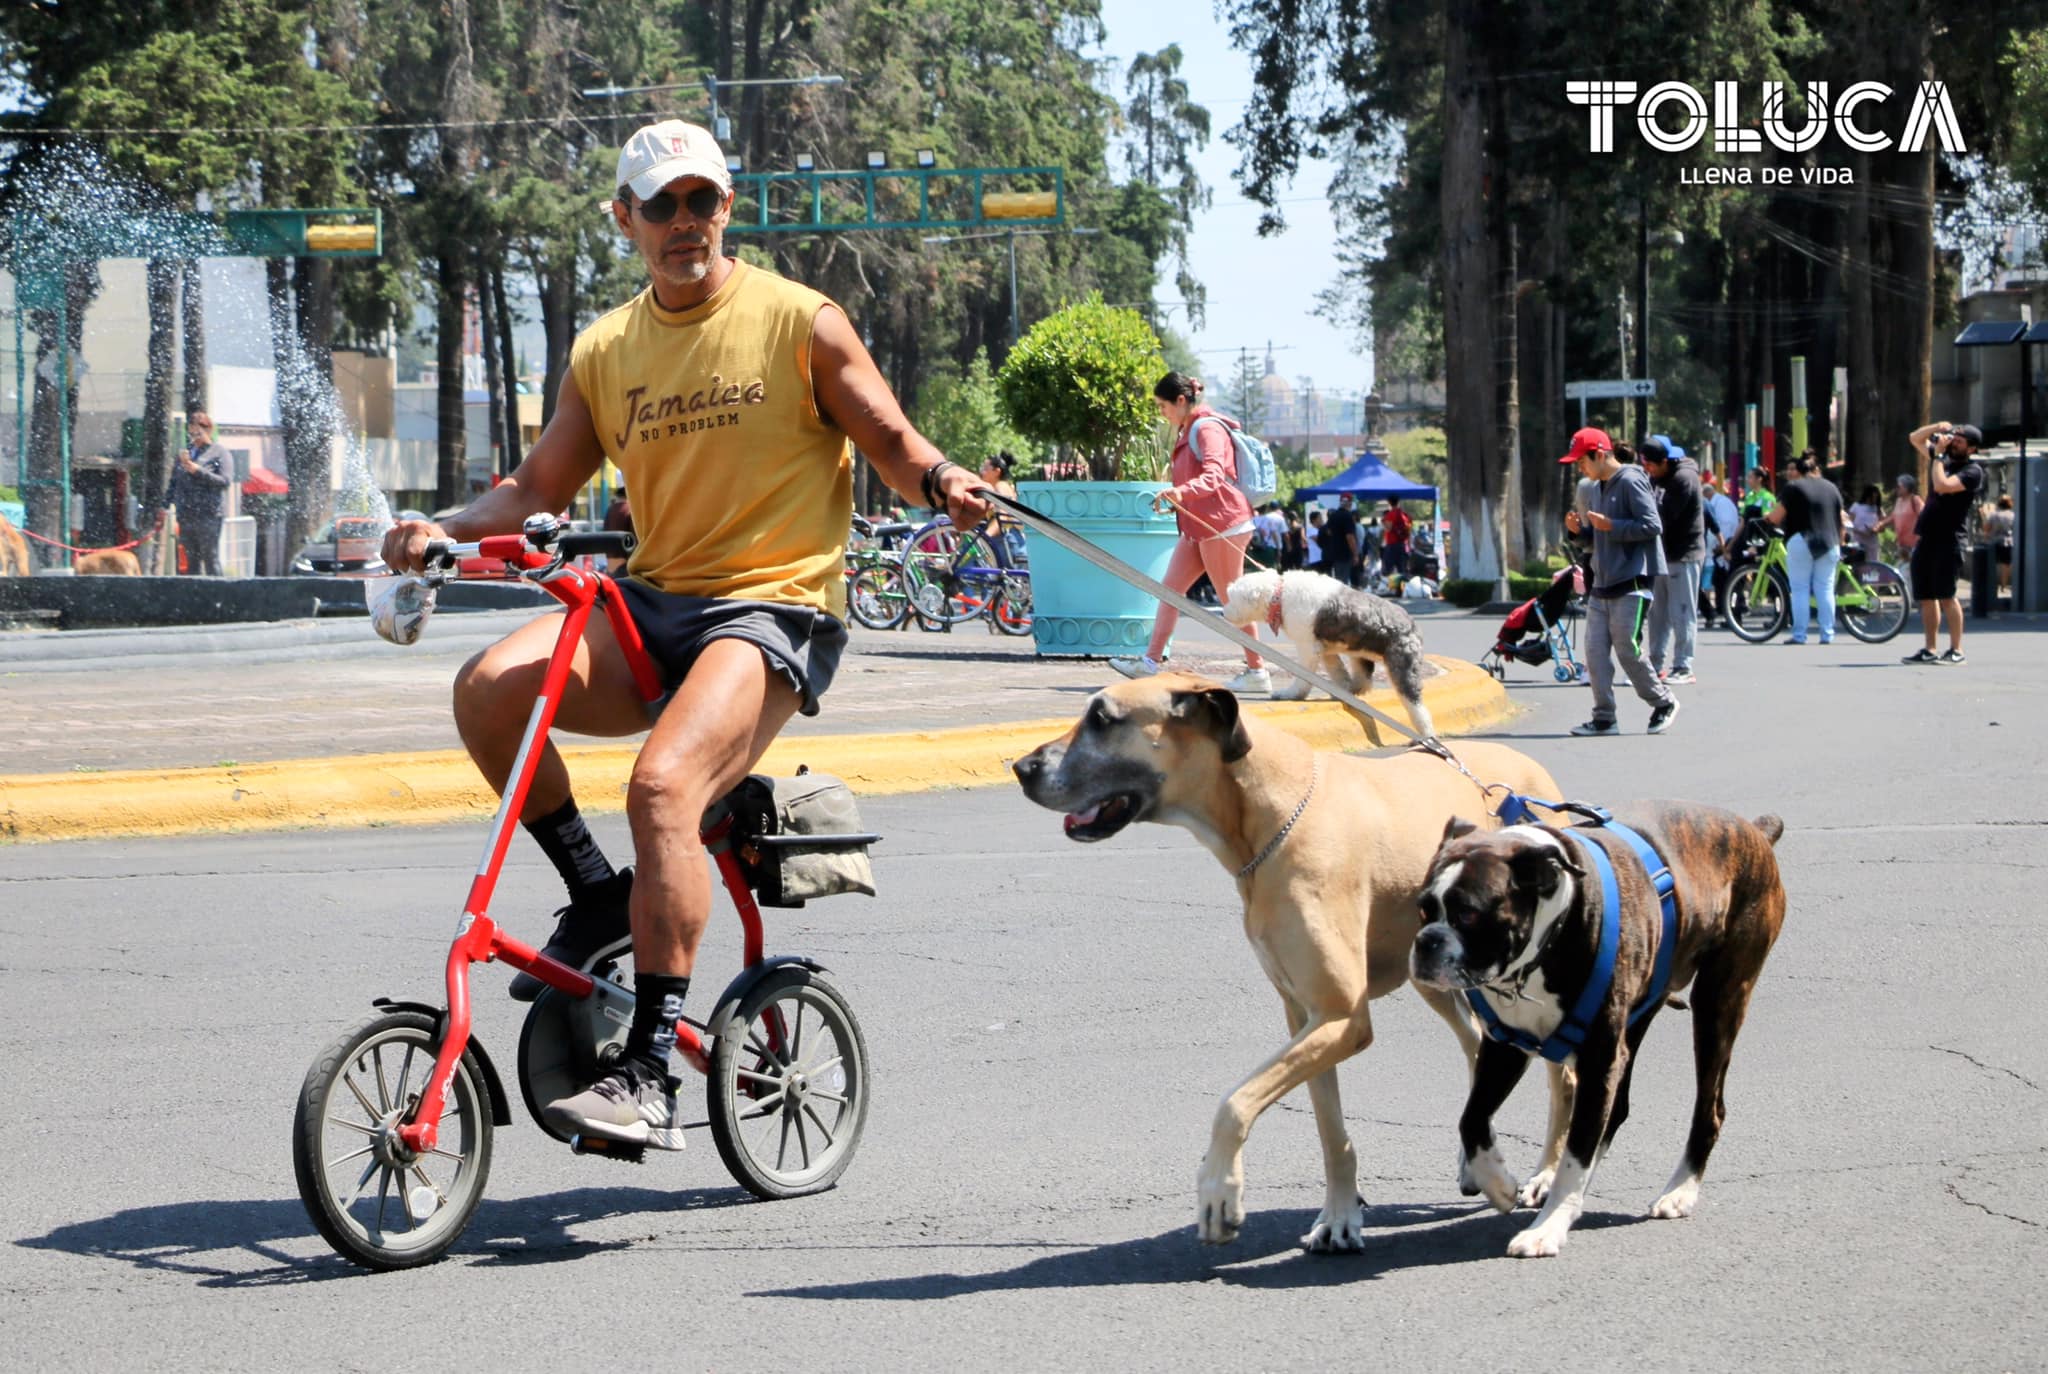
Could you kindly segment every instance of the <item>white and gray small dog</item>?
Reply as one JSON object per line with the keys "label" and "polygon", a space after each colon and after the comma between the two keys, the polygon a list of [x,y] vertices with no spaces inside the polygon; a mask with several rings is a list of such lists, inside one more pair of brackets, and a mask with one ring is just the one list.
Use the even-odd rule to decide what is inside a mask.
{"label": "white and gray small dog", "polygon": [[[1362,696],[1370,687],[1375,662],[1382,664],[1418,735],[1434,737],[1433,722],[1423,702],[1423,641],[1412,616],[1397,603],[1352,588],[1326,575],[1308,571],[1248,572],[1230,585],[1222,614],[1233,626],[1248,627],[1263,623],[1289,641],[1296,659]],[[1307,697],[1311,685],[1297,678],[1272,693],[1276,700],[1298,700]]]}

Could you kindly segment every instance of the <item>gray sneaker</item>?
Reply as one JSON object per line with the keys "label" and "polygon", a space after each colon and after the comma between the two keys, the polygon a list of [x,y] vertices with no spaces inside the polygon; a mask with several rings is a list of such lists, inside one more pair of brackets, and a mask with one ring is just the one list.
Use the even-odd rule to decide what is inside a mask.
{"label": "gray sneaker", "polygon": [[1618,722],[1591,720],[1571,728],[1570,733],[1575,736],[1611,736],[1620,734]]}
{"label": "gray sneaker", "polygon": [[1646,729],[1647,733],[1654,735],[1666,732],[1680,709],[1679,699],[1671,696],[1665,703],[1653,708]]}
{"label": "gray sneaker", "polygon": [[[630,944],[629,903],[634,871],[629,868],[618,873],[580,903],[573,903],[558,910],[556,928],[541,952],[572,967],[585,968],[596,956]],[[533,1002],[548,985],[530,974],[521,971],[513,978],[508,994],[516,1001]]]}
{"label": "gray sneaker", "polygon": [[678,1152],[686,1147],[677,1104],[678,1080],[629,1062],[620,1065],[586,1091],[548,1103],[544,1113],[549,1124],[564,1134],[592,1136]]}

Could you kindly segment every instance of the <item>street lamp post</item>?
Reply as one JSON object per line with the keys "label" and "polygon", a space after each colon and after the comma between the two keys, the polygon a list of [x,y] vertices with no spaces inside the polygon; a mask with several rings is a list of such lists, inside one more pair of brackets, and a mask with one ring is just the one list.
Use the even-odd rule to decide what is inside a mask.
{"label": "street lamp post", "polygon": [[722,87],[843,85],[846,77],[836,74],[789,78],[746,78],[721,81],[712,74],[708,74],[702,79],[710,101],[710,118],[714,135],[722,144],[729,135],[729,128],[719,128],[723,116],[720,112],[718,91]]}
{"label": "street lamp post", "polygon": [[967,234],[926,236],[920,241],[927,245],[940,245],[1002,237],[1007,239],[1009,280],[1010,345],[1014,348],[1020,336],[1019,305],[1015,240],[1019,234],[1044,236],[1050,234],[1065,233],[1077,236],[1094,236],[1104,232],[1097,228],[1074,228],[1070,229],[1009,229]]}
{"label": "street lamp post", "polygon": [[669,92],[686,89],[699,84],[706,90],[709,102],[708,122],[716,139],[723,143],[730,135],[729,122],[721,112],[718,93],[721,88],[767,86],[806,86],[843,85],[846,78],[838,74],[815,74],[801,77],[720,79],[708,72],[697,82],[620,87],[615,85],[584,89],[579,94],[588,99],[612,99],[627,95]]}

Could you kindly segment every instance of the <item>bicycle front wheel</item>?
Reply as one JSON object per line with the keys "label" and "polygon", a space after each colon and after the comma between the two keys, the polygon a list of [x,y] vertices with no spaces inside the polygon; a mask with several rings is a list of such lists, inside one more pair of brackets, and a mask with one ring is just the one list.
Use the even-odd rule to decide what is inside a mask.
{"label": "bicycle front wheel", "polygon": [[459,1060],[444,1110],[437,1147],[421,1154],[409,1150],[398,1137],[398,1128],[410,1121],[430,1077],[438,1048],[435,1019],[418,1012],[381,1013],[327,1047],[304,1080],[294,1123],[294,1163],[301,1199],[320,1234],[345,1258],[372,1270],[394,1270],[426,1264],[440,1257],[460,1235],[480,1202],[491,1162],[493,1123],[480,1068],[468,1051]]}
{"label": "bicycle front wheel", "polygon": [[1727,597],[1727,619],[1730,630],[1745,642],[1762,643],[1777,635],[1789,618],[1789,592],[1787,586],[1773,573],[1763,571],[1755,564],[1736,571],[1729,581]]}
{"label": "bicycle front wheel", "polygon": [[853,579],[849,588],[849,612],[860,625],[877,630],[895,629],[902,624],[910,609],[910,601],[905,578],[899,567],[876,565],[862,569]]}
{"label": "bicycle front wheel", "polygon": [[1844,629],[1858,640],[1868,643],[1883,643],[1895,637],[1906,623],[1909,599],[1906,580],[1899,570],[1880,561],[1843,569],[1837,600],[1838,617]]}

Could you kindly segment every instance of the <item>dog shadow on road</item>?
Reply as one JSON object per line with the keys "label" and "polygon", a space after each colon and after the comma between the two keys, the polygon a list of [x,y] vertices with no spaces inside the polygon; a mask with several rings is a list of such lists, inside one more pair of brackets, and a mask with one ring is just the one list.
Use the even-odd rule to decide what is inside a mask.
{"label": "dog shadow on road", "polygon": [[[366,1272],[328,1251],[298,1199],[262,1200],[239,1199],[183,1202],[127,1209],[102,1218],[65,1224],[42,1236],[16,1240],[20,1247],[126,1261],[142,1269],[193,1276],[201,1288],[269,1287],[344,1278]],[[747,1204],[754,1199],[739,1187],[687,1190],[593,1187],[517,1199],[483,1201],[447,1258],[454,1263],[527,1264],[569,1260],[605,1250],[629,1248],[630,1241],[592,1241],[571,1235],[570,1226],[624,1214],[671,1214]]]}
{"label": "dog shadow on road", "polygon": [[[1528,1224],[1532,1212],[1503,1217],[1482,1203],[1370,1205],[1365,1212],[1369,1232],[1362,1252],[1317,1256],[1302,1251],[1299,1238],[1311,1228],[1318,1214],[1312,1209],[1262,1211],[1249,1217],[1234,1244],[1216,1249],[1197,1242],[1191,1224],[1152,1236],[1047,1254],[1010,1269],[981,1273],[942,1272],[840,1284],[809,1285],[751,1292],[747,1296],[825,1299],[928,1300],[1007,1291],[1220,1282],[1248,1289],[1290,1289],[1347,1285],[1399,1271],[1502,1258],[1509,1238]],[[1631,1218],[1590,1213],[1580,1222],[1581,1231],[1630,1222]],[[978,1248],[958,1242],[944,1242],[946,1248]],[[1016,1248],[1014,1241],[991,1248]]]}

